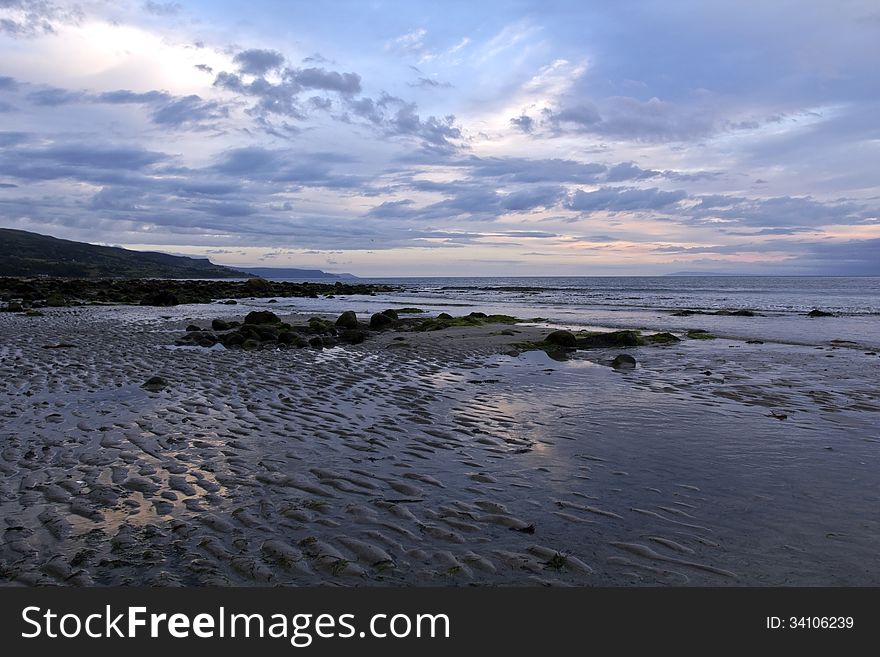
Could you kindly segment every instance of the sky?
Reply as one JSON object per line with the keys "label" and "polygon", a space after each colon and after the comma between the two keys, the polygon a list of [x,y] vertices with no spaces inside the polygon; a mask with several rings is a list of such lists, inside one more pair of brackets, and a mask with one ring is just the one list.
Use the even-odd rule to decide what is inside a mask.
{"label": "sky", "polygon": [[307,267],[367,276],[652,275],[683,271],[775,275],[880,275],[880,7],[876,0],[798,1],[613,0],[473,2],[150,0],[0,0],[0,225],[74,240],[197,256],[230,266]]}

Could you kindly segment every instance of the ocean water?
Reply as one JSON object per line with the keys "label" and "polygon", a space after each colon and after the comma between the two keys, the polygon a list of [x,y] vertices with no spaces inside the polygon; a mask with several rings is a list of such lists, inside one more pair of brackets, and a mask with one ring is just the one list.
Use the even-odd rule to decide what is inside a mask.
{"label": "ocean water", "polygon": [[[432,313],[445,312],[455,315],[475,311],[504,313],[527,319],[538,319],[550,326],[685,331],[696,328],[707,329],[718,335],[738,339],[758,339],[796,344],[824,344],[834,341],[848,341],[867,348],[880,348],[880,277],[776,277],[668,276],[660,277],[553,277],[391,278],[362,279],[362,282],[391,284],[400,288],[399,292],[374,296],[311,300],[279,299],[284,305],[309,312],[333,312],[348,308],[360,313],[376,312],[384,307],[415,306]],[[708,314],[723,310],[752,310],[754,318]],[[834,317],[810,318],[805,315],[814,308],[833,313]],[[683,309],[708,313],[679,318],[672,313]]]}

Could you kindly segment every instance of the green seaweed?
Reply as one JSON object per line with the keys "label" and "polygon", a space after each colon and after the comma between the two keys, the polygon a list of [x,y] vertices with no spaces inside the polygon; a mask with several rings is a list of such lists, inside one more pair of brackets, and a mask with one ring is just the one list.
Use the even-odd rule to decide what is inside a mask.
{"label": "green seaweed", "polygon": [[468,327],[481,326],[487,324],[515,324],[521,320],[508,315],[498,315],[478,316],[481,314],[473,314],[456,318],[442,312],[438,317],[425,319],[414,326],[416,331],[431,331],[440,330],[453,327]]}
{"label": "green seaweed", "polygon": [[690,330],[687,332],[687,336],[689,339],[702,340],[712,340],[716,339],[716,336],[704,330]]}

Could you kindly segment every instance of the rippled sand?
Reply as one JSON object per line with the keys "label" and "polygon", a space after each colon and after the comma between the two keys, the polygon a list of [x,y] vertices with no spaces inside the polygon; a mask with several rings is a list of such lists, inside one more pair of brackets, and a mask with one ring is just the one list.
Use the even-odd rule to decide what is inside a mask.
{"label": "rippled sand", "polygon": [[[602,364],[619,351],[580,352],[566,364],[550,361],[541,351],[510,357],[508,343],[546,335],[546,329],[518,326],[516,336],[497,335],[504,326],[416,334],[388,332],[356,347],[251,352],[171,347],[192,317],[233,316],[235,309],[180,307],[170,310],[113,307],[48,310],[45,317],[0,314],[0,508],[4,522],[0,558],[0,581],[8,584],[331,585],[880,585],[880,524],[876,511],[880,495],[880,392],[877,356],[858,349],[714,340],[632,349],[640,367],[621,373]],[[168,388],[152,394],[139,386],[155,374],[168,379]]]}

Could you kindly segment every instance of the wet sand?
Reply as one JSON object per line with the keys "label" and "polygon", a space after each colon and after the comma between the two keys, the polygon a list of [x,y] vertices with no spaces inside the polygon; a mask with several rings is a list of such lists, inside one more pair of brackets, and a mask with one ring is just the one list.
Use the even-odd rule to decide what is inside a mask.
{"label": "wet sand", "polygon": [[[117,306],[47,309],[43,317],[0,314],[0,530],[0,582],[11,585],[675,585],[878,585],[880,392],[877,356],[855,348],[711,340],[629,349],[640,365],[633,371],[615,371],[605,364],[622,349],[577,352],[568,362],[553,362],[542,351],[510,356],[512,343],[545,337],[547,327],[497,325],[422,333],[386,331],[359,345],[332,348],[246,351],[173,347],[187,324],[213,317],[241,319],[242,309],[186,305],[160,310]],[[156,393],[140,384],[157,375],[169,383]]]}

